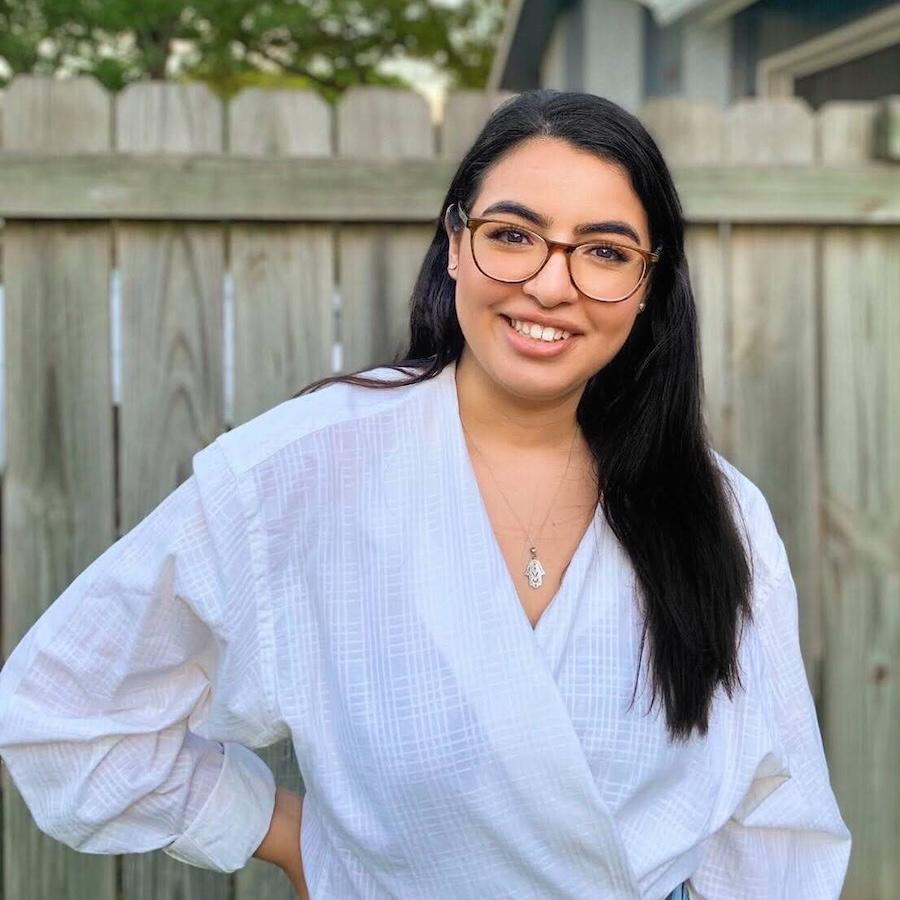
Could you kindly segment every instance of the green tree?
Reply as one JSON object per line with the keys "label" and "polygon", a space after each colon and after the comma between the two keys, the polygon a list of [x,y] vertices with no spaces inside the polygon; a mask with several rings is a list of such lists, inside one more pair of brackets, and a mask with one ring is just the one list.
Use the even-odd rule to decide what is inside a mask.
{"label": "green tree", "polygon": [[429,62],[445,74],[450,87],[484,87],[501,27],[506,0],[446,0],[441,4],[427,0],[201,0],[187,4],[166,0],[0,0],[0,58],[8,71],[0,74],[0,85],[16,73],[88,73],[115,92],[136,79],[186,78],[203,80],[225,98],[247,85],[312,87],[332,101],[349,86],[361,84],[405,84],[402,78],[385,71],[384,64],[401,58]]}

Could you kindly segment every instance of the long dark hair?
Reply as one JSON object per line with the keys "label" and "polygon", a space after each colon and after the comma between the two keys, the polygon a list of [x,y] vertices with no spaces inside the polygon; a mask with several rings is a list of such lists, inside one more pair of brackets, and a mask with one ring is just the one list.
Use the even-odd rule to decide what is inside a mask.
{"label": "long dark hair", "polygon": [[[487,170],[520,141],[542,136],[562,139],[624,169],[648,216],[651,246],[663,245],[645,300],[647,312],[637,317],[628,338],[612,360],[588,380],[577,410],[577,421],[596,460],[599,479],[597,499],[610,526],[635,567],[643,625],[635,692],[649,632],[650,709],[661,694],[671,739],[687,740],[695,727],[705,736],[713,695],[720,684],[730,698],[740,681],[738,650],[742,625],[750,618],[751,565],[727,497],[730,487],[711,451],[702,411],[702,381],[695,307],[684,248],[684,224],[680,200],[659,149],[638,119],[611,101],[592,94],[541,89],[517,94],[494,111],[457,169],[441,207],[441,213],[457,201],[470,210]],[[303,388],[296,397],[338,380],[366,387],[387,388],[423,382],[460,357],[465,343],[455,311],[455,283],[446,270],[449,242],[440,213],[435,233],[422,264],[411,298],[410,341],[406,354],[386,365],[411,377],[385,382],[351,373],[322,379]]]}

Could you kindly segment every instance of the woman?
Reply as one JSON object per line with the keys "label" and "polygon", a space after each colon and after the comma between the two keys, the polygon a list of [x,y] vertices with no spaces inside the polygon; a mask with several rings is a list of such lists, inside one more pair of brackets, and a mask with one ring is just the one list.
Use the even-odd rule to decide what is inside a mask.
{"label": "woman", "polygon": [[[851,842],[834,799],[798,644],[796,594],[783,544],[760,490],[709,447],[703,424],[696,325],[678,197],[658,148],[634,116],[598,96],[538,90],[514,97],[494,113],[457,170],[413,293],[410,348],[399,364],[317,383],[196,453],[193,475],[74,581],[15,649],[0,677],[0,751],[42,830],[85,852],[135,852],[159,848],[191,864],[232,872],[254,855],[282,866],[302,896],[346,898],[810,898],[838,897]],[[306,787],[302,807],[251,750],[291,736]]]}

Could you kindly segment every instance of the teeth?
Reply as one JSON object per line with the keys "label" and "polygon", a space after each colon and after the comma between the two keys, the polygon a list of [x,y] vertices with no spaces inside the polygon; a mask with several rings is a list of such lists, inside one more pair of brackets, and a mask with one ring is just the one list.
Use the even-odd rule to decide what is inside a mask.
{"label": "teeth", "polygon": [[519,320],[511,320],[513,327],[520,333],[533,339],[549,342],[566,339],[572,335],[567,331],[555,329],[549,326],[544,327],[536,323],[526,322]]}

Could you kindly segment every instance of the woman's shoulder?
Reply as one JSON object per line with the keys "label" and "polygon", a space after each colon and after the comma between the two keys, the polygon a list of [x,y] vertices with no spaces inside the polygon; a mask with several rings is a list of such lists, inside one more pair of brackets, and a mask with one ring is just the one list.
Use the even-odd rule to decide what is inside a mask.
{"label": "woman's shoulder", "polygon": [[[324,429],[354,420],[361,420],[402,405],[426,390],[428,382],[385,388],[373,388],[341,381],[331,382],[316,390],[285,400],[219,436],[214,442],[227,459],[236,476],[244,474],[287,447]],[[414,370],[405,368],[402,372],[385,365],[357,373],[361,376],[383,382],[404,381]]]}

